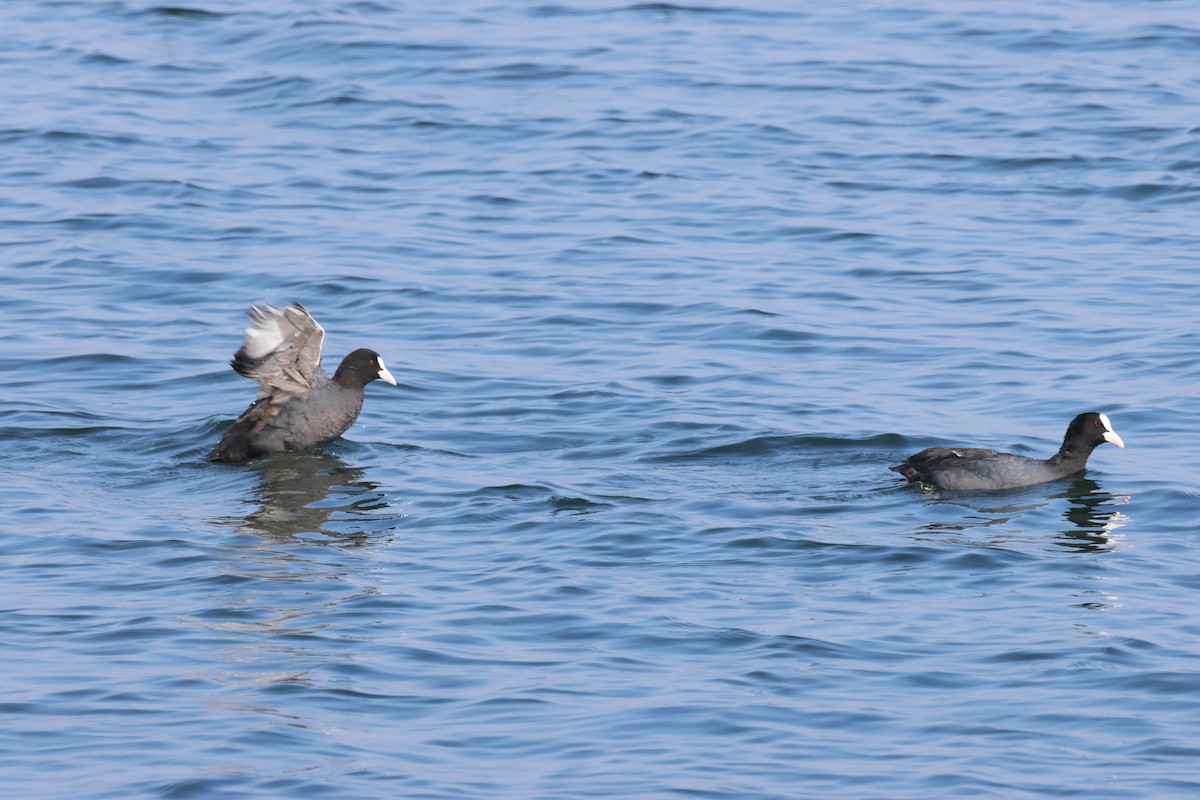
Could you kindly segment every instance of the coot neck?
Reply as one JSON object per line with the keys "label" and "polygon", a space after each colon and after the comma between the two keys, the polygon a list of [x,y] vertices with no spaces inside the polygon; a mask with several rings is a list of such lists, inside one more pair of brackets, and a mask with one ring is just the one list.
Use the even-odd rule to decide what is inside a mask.
{"label": "coot neck", "polygon": [[1053,464],[1065,468],[1071,468],[1074,472],[1084,468],[1089,457],[1095,446],[1083,442],[1066,439],[1058,451],[1049,461]]}
{"label": "coot neck", "polygon": [[334,383],[345,389],[363,391],[365,384],[361,376],[357,371],[343,363],[336,371],[332,379]]}

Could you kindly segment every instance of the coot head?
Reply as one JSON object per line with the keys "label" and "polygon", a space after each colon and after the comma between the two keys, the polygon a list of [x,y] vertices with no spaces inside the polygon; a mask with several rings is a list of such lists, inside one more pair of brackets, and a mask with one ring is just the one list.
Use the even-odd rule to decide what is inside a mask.
{"label": "coot head", "polygon": [[1095,412],[1088,412],[1078,415],[1071,423],[1064,438],[1064,447],[1071,445],[1070,449],[1084,449],[1088,451],[1105,442],[1113,444],[1120,448],[1125,447],[1122,440],[1115,432],[1106,414]]}
{"label": "coot head", "polygon": [[350,388],[360,388],[377,379],[382,380],[392,385],[396,385],[396,380],[386,368],[381,357],[373,350],[362,348],[352,352],[345,357],[335,373],[333,380],[340,385]]}

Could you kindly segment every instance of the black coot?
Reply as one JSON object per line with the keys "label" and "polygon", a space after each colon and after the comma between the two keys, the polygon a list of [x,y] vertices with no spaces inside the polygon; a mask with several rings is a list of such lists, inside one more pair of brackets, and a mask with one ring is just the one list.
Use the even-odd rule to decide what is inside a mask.
{"label": "black coot", "polygon": [[1046,460],[976,448],[957,448],[935,447],[924,450],[908,458],[905,462],[889,468],[900,473],[913,483],[926,483],[948,490],[969,491],[1010,489],[1055,480],[1083,470],[1091,453],[1098,445],[1107,442],[1123,448],[1123,441],[1113,430],[1108,417],[1101,413],[1089,412],[1078,415],[1069,425],[1059,452]]}
{"label": "black coot", "polygon": [[242,461],[277,451],[305,449],[337,438],[352,425],[360,413],[366,384],[379,378],[395,386],[396,382],[377,353],[368,349],[358,349],[346,356],[331,380],[319,365],[324,330],[301,304],[296,303],[281,309],[267,304],[253,306],[248,313],[252,323],[245,329],[243,343],[230,363],[236,372],[259,382],[257,398],[227,431],[207,458],[212,461]]}

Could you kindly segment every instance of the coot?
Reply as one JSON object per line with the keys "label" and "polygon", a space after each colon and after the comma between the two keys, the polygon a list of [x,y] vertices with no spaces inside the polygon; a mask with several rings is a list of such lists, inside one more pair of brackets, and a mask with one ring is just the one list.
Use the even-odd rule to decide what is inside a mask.
{"label": "coot", "polygon": [[1045,460],[978,448],[957,448],[935,447],[924,450],[908,458],[905,462],[889,469],[901,473],[912,483],[927,483],[947,490],[970,491],[1007,489],[1021,487],[1058,479],[1083,470],[1091,453],[1098,445],[1107,442],[1123,448],[1123,441],[1113,430],[1108,418],[1104,413],[1088,412],[1077,416],[1068,427],[1061,447],[1055,455]]}
{"label": "coot", "polygon": [[397,385],[377,352],[359,348],[345,357],[331,380],[319,365],[324,330],[301,304],[295,303],[282,309],[267,304],[253,305],[248,314],[252,322],[245,330],[242,345],[230,363],[236,372],[259,383],[257,398],[226,432],[207,458],[212,461],[239,462],[276,451],[305,449],[337,438],[353,424],[360,412],[366,383],[379,379]]}

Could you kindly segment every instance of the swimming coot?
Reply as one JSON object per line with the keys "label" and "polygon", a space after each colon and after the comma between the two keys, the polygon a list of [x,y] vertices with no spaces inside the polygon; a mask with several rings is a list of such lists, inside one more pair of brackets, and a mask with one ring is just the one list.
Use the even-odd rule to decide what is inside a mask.
{"label": "swimming coot", "polygon": [[254,305],[248,313],[252,323],[245,329],[242,345],[230,363],[236,372],[259,383],[257,398],[226,432],[207,458],[212,461],[239,462],[277,451],[305,449],[337,438],[352,425],[360,413],[366,384],[377,379],[397,385],[377,352],[359,348],[345,357],[331,380],[320,366],[324,330],[301,304],[295,303],[282,309],[266,304]]}
{"label": "swimming coot", "polygon": [[908,458],[905,462],[889,469],[901,473],[912,483],[928,483],[943,489],[965,491],[1011,489],[1058,479],[1083,470],[1094,448],[1105,442],[1124,448],[1123,440],[1113,431],[1109,418],[1103,413],[1089,412],[1078,415],[1069,425],[1060,449],[1054,456],[1044,460],[978,448],[957,448],[935,447],[924,450]]}

